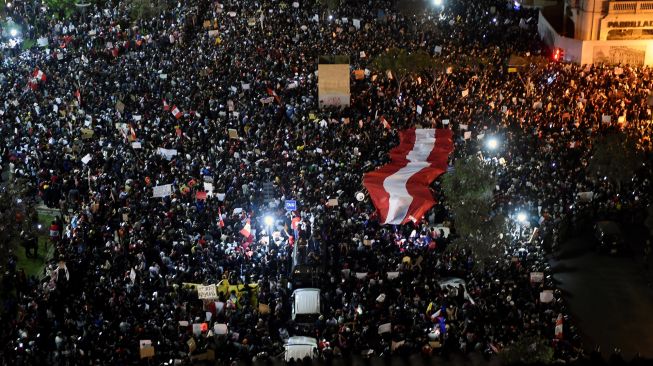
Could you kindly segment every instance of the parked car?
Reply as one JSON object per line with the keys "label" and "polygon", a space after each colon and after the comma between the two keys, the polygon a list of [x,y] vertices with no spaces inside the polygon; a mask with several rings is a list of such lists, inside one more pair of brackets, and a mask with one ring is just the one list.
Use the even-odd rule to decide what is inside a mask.
{"label": "parked car", "polygon": [[624,249],[623,236],[619,224],[613,221],[598,221],[594,227],[594,233],[597,244],[596,248],[600,252],[615,255],[621,253]]}

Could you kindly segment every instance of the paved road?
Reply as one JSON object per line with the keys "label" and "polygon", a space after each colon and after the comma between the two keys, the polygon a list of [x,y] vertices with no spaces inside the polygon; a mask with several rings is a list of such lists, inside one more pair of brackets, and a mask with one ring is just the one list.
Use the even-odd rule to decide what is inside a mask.
{"label": "paved road", "polygon": [[582,236],[574,238],[563,244],[560,251],[558,260],[550,260],[555,280],[560,282],[559,287],[564,291],[568,306],[579,327],[587,350],[599,345],[604,356],[609,356],[615,346],[621,348],[624,359],[630,360],[638,350],[642,356],[653,358],[653,289],[649,287],[643,274],[641,262],[632,257],[612,257],[597,254],[591,249],[592,239],[590,234],[582,234]]}

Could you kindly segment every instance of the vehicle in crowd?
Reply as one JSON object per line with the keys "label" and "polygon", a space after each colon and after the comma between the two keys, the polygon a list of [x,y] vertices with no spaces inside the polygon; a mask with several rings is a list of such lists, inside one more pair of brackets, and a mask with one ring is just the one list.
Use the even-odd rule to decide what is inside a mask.
{"label": "vehicle in crowd", "polygon": [[596,248],[599,253],[608,253],[611,255],[616,255],[624,251],[624,247],[623,236],[619,224],[613,221],[598,221],[594,227],[594,234],[596,241]]}
{"label": "vehicle in crowd", "polygon": [[286,362],[290,362],[292,360],[299,361],[303,360],[307,357],[312,360],[316,358],[318,350],[317,340],[314,338],[302,336],[294,336],[289,338],[285,346],[284,359]]}
{"label": "vehicle in crowd", "polygon": [[291,319],[296,323],[300,325],[308,324],[311,325],[316,321],[321,314],[321,303],[320,299],[321,295],[321,290],[316,288],[302,288],[294,291],[291,298],[292,308]]}

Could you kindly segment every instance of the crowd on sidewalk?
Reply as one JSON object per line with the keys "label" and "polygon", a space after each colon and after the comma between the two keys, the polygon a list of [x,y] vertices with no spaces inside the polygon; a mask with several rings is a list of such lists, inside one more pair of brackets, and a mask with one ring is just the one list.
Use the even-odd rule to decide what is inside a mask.
{"label": "crowd on sidewalk", "polygon": [[[290,316],[290,256],[294,245],[308,245],[313,263],[322,267],[323,312],[309,335],[319,340],[320,356],[471,353],[496,354],[520,339],[537,336],[552,345],[555,359],[572,361],[586,354],[561,296],[541,301],[542,290],[553,289],[546,267],[545,250],[558,240],[560,229],[579,214],[605,216],[642,212],[651,202],[651,117],[647,98],[651,89],[650,68],[635,65],[589,66],[557,62],[528,66],[519,73],[509,73],[505,65],[510,55],[546,55],[537,35],[537,11],[498,0],[450,0],[444,8],[429,8],[414,17],[396,10],[393,1],[347,2],[332,11],[311,0],[293,2],[228,0],[187,2],[172,5],[155,18],[132,21],[123,2],[100,2],[64,21],[51,18],[51,13],[26,11],[22,2],[4,10],[21,29],[21,37],[40,41],[32,49],[4,48],[0,67],[1,165],[9,170],[9,181],[24,177],[48,206],[60,208],[62,215],[50,228],[54,254],[42,280],[14,281],[15,262],[4,266],[3,294],[18,293],[16,297],[3,296],[1,340],[3,364],[138,364],[140,340],[152,340],[158,364],[179,358],[184,363],[210,349],[223,362],[279,355],[285,339],[298,331]],[[540,235],[513,241],[506,255],[480,268],[469,249],[446,250],[456,232],[445,198],[435,182],[436,204],[420,222],[401,226],[381,226],[371,202],[355,198],[362,188],[362,174],[386,163],[388,150],[398,143],[398,131],[416,126],[453,129],[455,141],[451,162],[482,152],[490,135],[501,140],[500,148],[487,155],[499,180],[497,210],[508,216],[526,210]],[[628,184],[618,185],[585,174],[594,140],[619,130],[637,143],[646,165]],[[350,55],[351,70],[366,70],[362,80],[352,74],[350,107],[317,109],[317,60],[320,55]],[[372,67],[370,60],[390,48],[427,51],[453,66],[445,72],[410,77],[398,91],[396,82]],[[244,288],[229,288],[214,301],[203,301],[188,284],[218,284],[245,284]],[[442,288],[442,280],[453,276],[465,280],[465,288]],[[484,60],[473,67],[456,67],[461,56]],[[594,192],[591,202],[579,202],[579,192]],[[298,208],[287,213],[283,202],[296,199]],[[545,272],[545,279],[533,281],[530,272]],[[272,226],[262,223],[266,214],[276,219]],[[193,329],[195,323],[207,323],[207,329]],[[271,183],[273,201],[264,194]],[[379,332],[379,326],[390,323],[389,331]]]}

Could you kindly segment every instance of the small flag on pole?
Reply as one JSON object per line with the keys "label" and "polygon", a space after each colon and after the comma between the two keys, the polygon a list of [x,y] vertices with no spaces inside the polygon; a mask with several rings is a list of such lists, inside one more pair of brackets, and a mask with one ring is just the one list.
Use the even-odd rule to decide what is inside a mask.
{"label": "small flag on pole", "polygon": [[182,114],[182,112],[175,106],[173,106],[171,112],[173,116],[177,119],[181,118]]}

